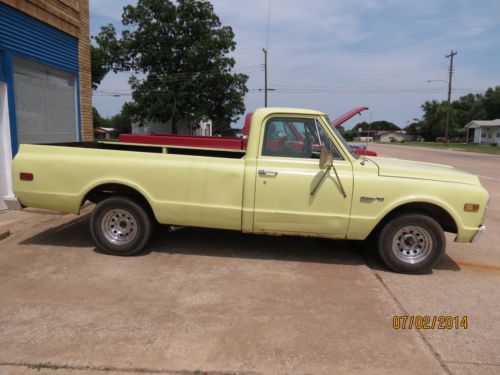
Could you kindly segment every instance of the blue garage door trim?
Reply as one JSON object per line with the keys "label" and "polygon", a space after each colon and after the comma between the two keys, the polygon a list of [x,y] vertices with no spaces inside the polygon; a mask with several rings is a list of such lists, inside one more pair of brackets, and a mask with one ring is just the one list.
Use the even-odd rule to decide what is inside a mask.
{"label": "blue garage door trim", "polygon": [[33,59],[41,63],[50,65],[70,71],[75,72],[79,72],[78,53],[78,40],[67,34],[35,19],[4,4],[0,3],[0,47],[13,52],[18,56]]}
{"label": "blue garage door trim", "polygon": [[9,111],[12,151],[14,157],[18,150],[18,142],[16,122],[15,95],[13,77],[13,60],[14,56],[30,60],[42,64],[74,73],[76,81],[78,139],[81,140],[81,123],[80,108],[78,43],[77,39],[0,2],[0,80],[6,81],[9,106]]}

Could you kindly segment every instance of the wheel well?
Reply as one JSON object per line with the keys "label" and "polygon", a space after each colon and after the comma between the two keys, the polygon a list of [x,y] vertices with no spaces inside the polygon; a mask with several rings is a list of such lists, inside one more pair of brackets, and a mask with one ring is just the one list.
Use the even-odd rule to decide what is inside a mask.
{"label": "wheel well", "polygon": [[96,204],[110,197],[115,196],[124,196],[134,201],[142,206],[154,217],[153,211],[151,206],[145,197],[137,190],[126,185],[113,183],[103,184],[95,187],[86,194],[82,201],[82,206],[87,200]]}
{"label": "wheel well", "polygon": [[410,213],[424,214],[436,220],[445,232],[457,233],[458,231],[456,222],[448,212],[442,208],[436,205],[428,203],[416,202],[418,203],[409,203],[399,206],[388,213],[374,229],[371,233],[376,233],[391,219],[397,216]]}

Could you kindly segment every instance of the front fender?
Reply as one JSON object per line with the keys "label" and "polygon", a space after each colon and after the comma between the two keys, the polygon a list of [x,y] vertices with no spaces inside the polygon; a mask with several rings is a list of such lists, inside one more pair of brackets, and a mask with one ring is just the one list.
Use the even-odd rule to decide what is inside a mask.
{"label": "front fender", "polygon": [[[449,214],[453,220],[459,232],[463,225],[461,218],[453,207],[448,203],[431,196],[425,195],[414,195],[396,198],[387,204],[375,200],[370,203],[363,203],[359,200],[353,203],[353,208],[347,236],[348,239],[359,240],[365,240],[371,232],[389,215],[396,210],[406,205],[423,203],[435,206],[443,210]],[[363,205],[371,205],[370,209],[360,208]]]}

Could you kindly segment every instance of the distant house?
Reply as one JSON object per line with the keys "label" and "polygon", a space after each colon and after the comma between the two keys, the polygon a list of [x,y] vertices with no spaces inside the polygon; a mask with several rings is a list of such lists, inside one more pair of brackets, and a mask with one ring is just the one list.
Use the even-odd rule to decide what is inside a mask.
{"label": "distant house", "polygon": [[372,142],[374,140],[372,136],[357,136],[359,137],[354,137],[353,140],[359,142]]}
{"label": "distant house", "polygon": [[495,120],[485,121],[476,120],[472,121],[465,126],[467,133],[467,138],[468,140],[469,130],[472,129],[474,130],[474,134],[473,143],[479,143],[477,144],[486,143],[495,143],[498,145],[500,142],[500,118]]}
{"label": "distant house", "polygon": [[[139,122],[132,122],[132,134],[171,134],[172,130],[171,121],[165,122],[167,123],[161,122],[150,121],[144,124],[140,124]],[[180,120],[177,124],[177,134],[182,135],[189,135],[212,136],[212,120],[202,121],[196,124],[190,124]]]}
{"label": "distant house", "polygon": [[410,137],[403,131],[378,131],[372,135],[375,141],[382,142],[403,142],[409,140]]}
{"label": "distant house", "polygon": [[94,128],[94,139],[99,140],[107,140],[111,139],[116,131],[114,128],[102,127],[97,127],[99,128]]}

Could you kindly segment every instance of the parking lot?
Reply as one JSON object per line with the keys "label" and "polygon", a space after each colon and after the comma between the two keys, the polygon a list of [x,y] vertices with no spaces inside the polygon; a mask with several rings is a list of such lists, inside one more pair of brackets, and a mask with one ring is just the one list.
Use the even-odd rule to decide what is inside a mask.
{"label": "parking lot", "polygon": [[[93,374],[234,374],[497,374],[500,370],[500,156],[389,145],[372,145],[379,155],[449,164],[479,175],[492,197],[486,223],[488,229],[479,243],[457,244],[448,236],[447,256],[431,273],[424,275],[403,275],[388,272],[373,254],[370,247],[358,242],[333,242],[314,239],[256,236],[227,231],[188,228],[173,232],[160,228],[147,253],[136,257],[114,257],[96,252],[88,228],[90,206],[81,217],[40,212],[10,226],[11,236],[0,242],[0,374],[58,373]],[[469,329],[435,330],[397,330],[393,328],[393,315],[443,315],[468,317]]]}

